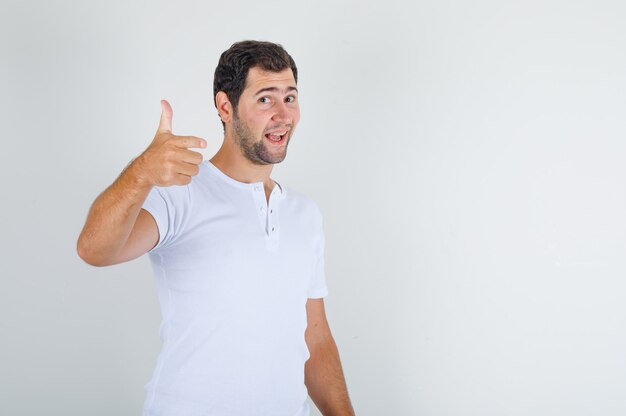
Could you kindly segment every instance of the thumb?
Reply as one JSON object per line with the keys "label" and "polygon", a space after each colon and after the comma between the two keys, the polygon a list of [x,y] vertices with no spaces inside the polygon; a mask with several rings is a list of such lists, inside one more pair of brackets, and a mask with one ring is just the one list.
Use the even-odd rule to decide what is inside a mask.
{"label": "thumb", "polygon": [[158,132],[163,133],[165,132],[170,133],[172,132],[172,123],[173,111],[168,101],[166,100],[161,100],[162,113],[161,114],[158,130]]}

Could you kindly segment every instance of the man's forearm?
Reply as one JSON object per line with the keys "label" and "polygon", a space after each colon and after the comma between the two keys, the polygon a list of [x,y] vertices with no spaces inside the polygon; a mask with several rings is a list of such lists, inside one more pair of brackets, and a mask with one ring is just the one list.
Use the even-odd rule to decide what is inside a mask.
{"label": "man's forearm", "polygon": [[96,265],[104,265],[108,259],[119,251],[127,240],[143,203],[152,187],[143,181],[133,170],[132,163],[120,175],[113,184],[98,196],[90,208],[87,219],[78,241],[77,248],[80,256],[91,264]]}
{"label": "man's forearm", "polygon": [[310,347],[310,357],[305,366],[305,383],[311,398],[320,411],[325,416],[352,416],[354,413],[349,397],[337,347],[332,337],[331,337]]}

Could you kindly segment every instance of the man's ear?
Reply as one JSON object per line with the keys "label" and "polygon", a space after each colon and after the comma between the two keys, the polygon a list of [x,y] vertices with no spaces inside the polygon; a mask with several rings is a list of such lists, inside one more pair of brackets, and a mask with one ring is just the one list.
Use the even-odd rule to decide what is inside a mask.
{"label": "man's ear", "polygon": [[219,116],[224,123],[231,122],[233,115],[233,109],[231,104],[226,93],[220,90],[215,97],[215,102]]}

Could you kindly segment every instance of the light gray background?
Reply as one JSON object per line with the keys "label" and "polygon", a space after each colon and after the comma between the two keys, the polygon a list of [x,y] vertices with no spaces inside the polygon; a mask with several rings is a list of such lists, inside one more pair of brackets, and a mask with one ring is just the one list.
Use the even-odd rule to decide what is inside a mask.
{"label": "light gray background", "polygon": [[100,270],[86,265],[75,255],[75,243],[91,202],[151,140],[158,123],[161,97],[170,100],[174,110],[174,133],[202,136],[211,143],[204,154],[211,155],[221,143],[221,130],[212,101],[212,75],[220,53],[237,40],[251,38],[282,42],[299,65],[302,119],[284,164],[276,167],[274,177],[314,198],[324,212],[327,241],[328,314],[340,351],[353,403],[359,415],[626,415],[626,282],[625,110],[626,104],[625,7],[619,1],[432,1],[428,2],[372,1],[304,2],[294,0],[233,2],[3,1],[1,13],[1,170],[0,415],[138,415],[159,348],[159,311],[148,258]]}

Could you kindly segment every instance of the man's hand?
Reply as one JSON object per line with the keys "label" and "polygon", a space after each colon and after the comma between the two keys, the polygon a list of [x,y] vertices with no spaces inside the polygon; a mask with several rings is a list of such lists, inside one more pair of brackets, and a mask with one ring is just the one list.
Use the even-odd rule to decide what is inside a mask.
{"label": "man's hand", "polygon": [[173,112],[171,106],[166,100],[161,100],[162,112],[158,129],[154,139],[148,147],[133,163],[138,176],[149,185],[156,186],[186,185],[190,183],[193,177],[199,173],[199,165],[203,160],[202,154],[188,149],[191,148],[206,148],[206,140],[192,136],[177,136],[172,133],[172,122]]}

